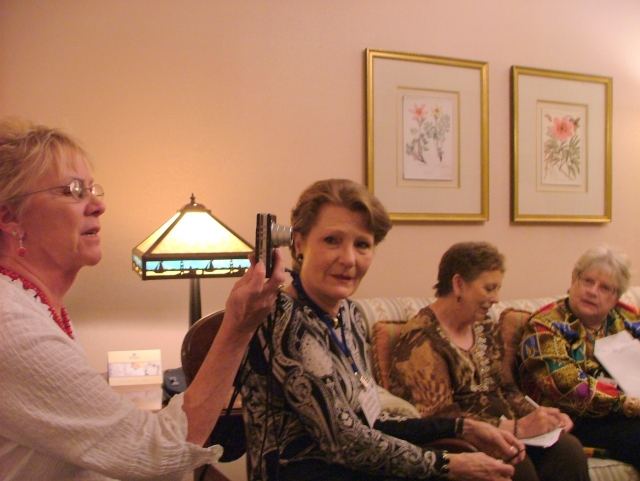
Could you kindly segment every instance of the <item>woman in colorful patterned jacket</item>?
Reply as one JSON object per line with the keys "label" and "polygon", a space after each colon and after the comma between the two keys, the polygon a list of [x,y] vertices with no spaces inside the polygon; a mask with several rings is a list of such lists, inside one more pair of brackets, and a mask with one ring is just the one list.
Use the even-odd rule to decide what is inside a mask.
{"label": "woman in colorful patterned jacket", "polygon": [[[373,260],[375,246],[384,239],[392,224],[382,204],[363,186],[349,180],[331,179],[316,182],[304,191],[292,213],[293,244],[291,248],[293,261],[292,283],[283,289],[272,319],[261,326],[250,345],[242,392],[251,480],[310,481],[368,481],[425,479],[445,474],[450,480],[507,480],[514,472],[513,464],[522,461],[524,445],[511,434],[479,421],[450,418],[409,418],[382,409],[368,359],[364,320],[356,306],[347,299],[355,292]],[[453,437],[457,434],[485,452],[454,454],[419,446],[443,437]]]}
{"label": "woman in colorful patterned jacket", "polygon": [[640,337],[640,323],[634,309],[619,302],[620,297],[627,289],[630,277],[629,261],[626,256],[608,247],[592,248],[581,256],[573,270],[568,297],[542,308],[531,317],[527,323],[519,354],[522,360],[521,377],[524,389],[541,404],[557,406],[571,415],[575,423],[573,433],[584,445],[607,450],[610,457],[640,468],[640,399],[625,395],[594,355],[595,340],[626,330],[636,338]]}
{"label": "woman in colorful patterned jacket", "polygon": [[587,460],[580,442],[567,432],[574,426],[569,417],[556,409],[543,407],[537,409],[530,404],[512,381],[506,382],[502,375],[505,348],[499,325],[487,316],[489,309],[497,301],[504,274],[504,258],[493,245],[483,242],[466,242],[456,244],[449,248],[440,261],[436,289],[436,301],[422,310],[405,324],[395,349],[389,380],[391,392],[413,403],[423,415],[468,416],[488,422],[521,438],[529,438],[563,427],[559,440],[549,448],[528,446],[526,459],[516,466],[514,480],[588,480]]}

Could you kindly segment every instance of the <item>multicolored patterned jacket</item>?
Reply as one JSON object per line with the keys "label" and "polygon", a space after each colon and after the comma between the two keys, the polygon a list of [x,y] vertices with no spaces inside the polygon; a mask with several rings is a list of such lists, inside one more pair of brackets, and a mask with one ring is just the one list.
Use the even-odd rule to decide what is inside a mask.
{"label": "multicolored patterned jacket", "polygon": [[518,356],[522,362],[520,368],[520,377],[524,390],[534,399],[543,405],[557,407],[573,417],[583,416],[592,417],[599,417],[622,412],[621,408],[626,396],[613,384],[600,380],[600,376],[611,377],[594,356],[595,339],[627,330],[636,338],[640,338],[640,324],[637,311],[632,307],[619,302],[609,313],[604,322],[602,331],[596,337],[589,333],[582,323],[570,310],[567,297],[543,307],[531,317],[525,326]]}

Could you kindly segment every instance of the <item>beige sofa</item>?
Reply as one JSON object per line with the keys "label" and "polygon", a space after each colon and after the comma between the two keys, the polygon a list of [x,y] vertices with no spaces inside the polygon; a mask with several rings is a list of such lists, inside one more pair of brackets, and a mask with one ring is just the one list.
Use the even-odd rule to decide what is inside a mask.
{"label": "beige sofa", "polygon": [[[392,352],[399,331],[404,323],[421,309],[433,302],[434,298],[410,297],[355,299],[353,300],[361,309],[367,322],[372,349],[372,357],[375,375],[380,386],[387,387],[387,376]],[[507,351],[505,363],[508,366],[515,356],[515,346],[518,342],[518,328],[530,313],[563,296],[502,301],[492,306],[489,315],[497,322],[502,322]],[[606,459],[590,458],[588,463],[591,481],[640,481],[640,475],[633,467],[617,461]],[[640,286],[633,286],[622,296],[621,301],[640,308]],[[509,375],[509,368],[504,370]]]}

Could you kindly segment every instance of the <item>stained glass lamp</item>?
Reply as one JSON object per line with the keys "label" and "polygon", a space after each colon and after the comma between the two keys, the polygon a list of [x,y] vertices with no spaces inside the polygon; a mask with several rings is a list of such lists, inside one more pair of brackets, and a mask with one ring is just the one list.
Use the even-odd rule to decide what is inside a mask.
{"label": "stained glass lamp", "polygon": [[191,325],[201,317],[200,278],[241,277],[250,266],[248,255],[253,252],[253,247],[246,241],[219,220],[204,205],[195,203],[195,197],[192,193],[190,201],[163,225],[132,250],[132,269],[141,276],[143,280],[152,280],[186,278],[190,279],[190,302],[189,321]]}

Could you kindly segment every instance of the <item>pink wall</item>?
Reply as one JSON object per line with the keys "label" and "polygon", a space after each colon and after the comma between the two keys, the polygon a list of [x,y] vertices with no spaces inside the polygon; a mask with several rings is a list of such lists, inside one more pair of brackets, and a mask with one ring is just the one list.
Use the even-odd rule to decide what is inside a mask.
{"label": "pink wall", "polygon": [[[189,200],[190,193],[244,237],[252,240],[256,211],[270,211],[285,221],[300,191],[315,179],[340,176],[364,182],[365,148],[364,49],[371,48],[488,61],[490,98],[490,220],[483,224],[432,224],[396,225],[378,251],[376,260],[356,297],[431,294],[440,255],[454,241],[486,239],[497,244],[509,259],[503,298],[555,295],[567,289],[572,263],[587,246],[608,242],[630,253],[636,267],[640,266],[636,239],[640,233],[636,188],[639,176],[640,128],[640,3],[623,0],[448,0],[264,0],[260,1],[210,0],[110,0],[6,0],[0,3],[0,115],[17,115],[65,128],[82,140],[95,159],[97,180],[105,187],[108,208],[103,220],[104,261],[97,267],[83,271],[66,302],[94,368],[105,370],[106,350],[161,348],[166,368],[179,365],[179,346],[187,327],[188,285],[186,281],[142,282],[130,269],[130,250]],[[509,66],[517,65],[607,76],[614,78],[613,151],[613,223],[605,225],[559,226],[514,226],[509,224]],[[203,280],[204,312],[222,308],[233,281]]]}

